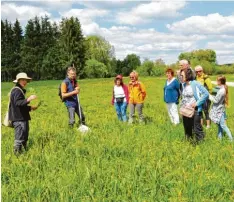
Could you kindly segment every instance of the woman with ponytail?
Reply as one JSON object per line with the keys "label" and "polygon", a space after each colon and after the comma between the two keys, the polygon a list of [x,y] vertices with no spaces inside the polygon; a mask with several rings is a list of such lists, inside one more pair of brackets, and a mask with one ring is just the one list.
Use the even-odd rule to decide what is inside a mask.
{"label": "woman with ponytail", "polygon": [[226,84],[226,80],[225,76],[218,76],[217,79],[217,84],[220,88],[220,89],[215,97],[211,95],[209,95],[209,99],[214,102],[213,103],[210,113],[210,117],[212,121],[218,125],[218,138],[221,139],[222,139],[223,130],[224,131],[225,131],[231,141],[233,140],[232,134],[226,124],[225,119],[225,107],[228,106],[228,87]]}

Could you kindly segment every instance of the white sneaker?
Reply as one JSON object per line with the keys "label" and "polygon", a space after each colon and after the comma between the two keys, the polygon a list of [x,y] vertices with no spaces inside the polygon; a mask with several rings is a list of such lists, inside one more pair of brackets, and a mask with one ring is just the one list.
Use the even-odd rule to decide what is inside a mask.
{"label": "white sneaker", "polygon": [[205,127],[207,128],[205,129],[210,129],[210,125]]}
{"label": "white sneaker", "polygon": [[133,119],[129,119],[128,122],[129,125],[133,124]]}

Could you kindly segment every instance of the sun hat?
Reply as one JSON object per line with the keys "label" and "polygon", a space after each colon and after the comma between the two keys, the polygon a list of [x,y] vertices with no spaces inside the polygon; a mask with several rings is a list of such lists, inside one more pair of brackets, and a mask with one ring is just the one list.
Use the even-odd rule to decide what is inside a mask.
{"label": "sun hat", "polygon": [[203,70],[202,66],[198,65],[195,67],[195,71],[203,71]]}
{"label": "sun hat", "polygon": [[20,79],[24,79],[28,80],[29,83],[32,79],[33,78],[28,77],[26,73],[22,72],[20,73],[18,73],[16,77],[16,80],[13,81],[13,83],[17,83],[19,80]]}

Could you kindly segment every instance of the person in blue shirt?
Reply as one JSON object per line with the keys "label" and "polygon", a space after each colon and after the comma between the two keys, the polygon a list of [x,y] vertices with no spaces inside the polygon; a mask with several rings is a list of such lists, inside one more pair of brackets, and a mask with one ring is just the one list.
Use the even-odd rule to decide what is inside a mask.
{"label": "person in blue shirt", "polygon": [[167,80],[166,81],[164,88],[164,101],[166,104],[169,116],[172,123],[176,125],[179,124],[179,116],[177,106],[180,95],[179,91],[180,85],[178,81],[174,76],[174,71],[170,68],[169,67],[166,71]]}

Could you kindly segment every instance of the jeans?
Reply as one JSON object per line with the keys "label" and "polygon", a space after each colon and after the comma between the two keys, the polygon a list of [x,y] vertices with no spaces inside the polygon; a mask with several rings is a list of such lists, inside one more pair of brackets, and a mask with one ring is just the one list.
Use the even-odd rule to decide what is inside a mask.
{"label": "jeans", "polygon": [[220,123],[218,125],[218,138],[221,139],[222,139],[222,136],[224,130],[231,141],[233,140],[233,139],[232,135],[230,131],[225,122],[225,113],[223,113],[221,117]]}
{"label": "jeans", "polygon": [[143,122],[144,120],[144,116],[142,110],[143,112],[143,105],[144,107],[143,103],[138,104],[134,104],[130,103],[129,105],[130,111],[129,119],[129,123],[133,123],[133,116],[135,113],[135,108],[137,109],[139,117],[139,122]]}
{"label": "jeans", "polygon": [[167,106],[168,112],[170,119],[173,124],[179,124],[180,120],[179,122],[179,116],[177,107],[176,103],[168,103],[166,104]]}
{"label": "jeans", "polygon": [[183,124],[185,133],[185,137],[190,140],[193,139],[193,130],[194,130],[196,142],[198,142],[204,139],[205,133],[204,135],[203,129],[201,123],[201,112],[195,111],[194,116],[190,118],[188,117],[183,116]]}
{"label": "jeans", "polygon": [[85,124],[85,116],[84,116],[82,108],[80,106],[81,112],[81,116],[80,118],[79,107],[74,107],[76,108],[72,107],[68,107],[67,110],[68,108],[69,121],[69,125],[72,126],[74,125],[75,121],[75,113],[77,114],[80,120],[80,124],[81,122],[84,126]]}
{"label": "jeans", "polygon": [[22,150],[22,146],[26,149],[29,133],[29,122],[27,121],[15,121],[14,120],[13,125],[15,132],[14,151],[15,150],[17,152],[21,152]]}
{"label": "jeans", "polygon": [[115,102],[114,104],[118,118],[121,122],[122,121],[126,122],[127,121],[127,117],[126,113],[127,109],[127,103],[125,102],[119,103]]}

